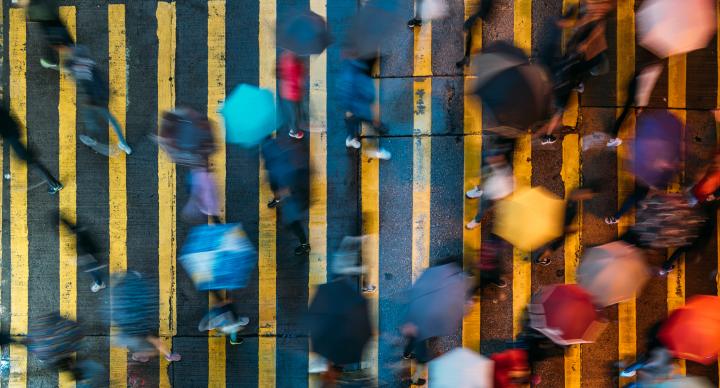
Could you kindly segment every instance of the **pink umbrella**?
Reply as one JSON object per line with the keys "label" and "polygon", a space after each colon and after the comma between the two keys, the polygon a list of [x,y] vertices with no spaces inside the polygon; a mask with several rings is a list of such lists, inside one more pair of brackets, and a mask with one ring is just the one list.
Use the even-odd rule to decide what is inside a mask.
{"label": "pink umbrella", "polygon": [[716,30],[715,1],[711,0],[644,0],[637,14],[637,27],[640,44],[661,58],[688,52],[706,47],[712,38]]}

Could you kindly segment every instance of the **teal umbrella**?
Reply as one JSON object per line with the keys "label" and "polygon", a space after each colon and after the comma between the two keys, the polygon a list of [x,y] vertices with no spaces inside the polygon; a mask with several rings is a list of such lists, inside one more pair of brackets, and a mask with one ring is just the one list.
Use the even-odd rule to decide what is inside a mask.
{"label": "teal umbrella", "polygon": [[221,109],[225,122],[227,142],[241,145],[248,148],[260,144],[264,138],[271,134],[277,128],[275,104],[273,95],[270,91],[246,84],[240,84],[225,101]]}

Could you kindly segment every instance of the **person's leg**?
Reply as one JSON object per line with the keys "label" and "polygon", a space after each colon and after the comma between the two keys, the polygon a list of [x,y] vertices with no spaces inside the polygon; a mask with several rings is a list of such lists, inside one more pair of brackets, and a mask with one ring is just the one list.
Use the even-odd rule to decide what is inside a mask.
{"label": "person's leg", "polygon": [[[105,116],[111,125],[114,131],[118,138],[119,144],[129,149],[129,146],[123,134],[122,129],[120,124],[108,109],[104,107],[99,107],[100,113]],[[131,152],[126,151],[128,154]]]}
{"label": "person's leg", "polygon": [[306,233],[304,228],[301,222],[299,221],[294,221],[290,224],[290,228],[293,233],[298,239],[301,244],[306,244],[308,241],[307,233]]}
{"label": "person's leg", "polygon": [[636,185],[636,186],[632,194],[625,199],[620,208],[613,217],[616,220],[618,220],[631,209],[639,202],[645,198],[649,192],[649,187],[642,185]]}
{"label": "person's leg", "polygon": [[171,353],[158,337],[151,335],[145,336],[145,340],[154,346],[157,351],[161,354],[165,356],[166,360],[171,361],[180,361],[181,357],[178,353]]}
{"label": "person's leg", "polygon": [[359,131],[360,121],[350,112],[345,112],[345,125],[347,133],[345,144],[347,148],[351,148],[360,149],[361,145],[359,138]]}
{"label": "person's leg", "polygon": [[7,137],[3,139],[5,143],[9,144],[17,157],[24,161],[32,168],[39,172],[50,188],[50,192],[54,193],[62,189],[62,185],[43,164],[38,161],[31,150],[20,142],[19,138],[13,137]]}
{"label": "person's leg", "polygon": [[423,0],[415,0],[414,5],[414,11],[413,18],[408,21],[408,27],[412,29],[413,28],[417,26],[421,26],[422,22],[421,16],[421,12],[422,4]]}

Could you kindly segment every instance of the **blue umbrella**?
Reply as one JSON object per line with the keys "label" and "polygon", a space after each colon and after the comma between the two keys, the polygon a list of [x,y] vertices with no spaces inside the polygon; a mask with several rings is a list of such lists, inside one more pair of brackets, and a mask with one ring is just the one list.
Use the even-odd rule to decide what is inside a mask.
{"label": "blue umbrella", "polygon": [[331,42],[331,38],[324,18],[317,14],[309,11],[305,11],[297,14],[292,17],[279,28],[277,37],[278,45],[294,52],[299,55],[305,55],[320,54]]}
{"label": "blue umbrella", "polygon": [[273,95],[270,91],[246,84],[240,84],[225,101],[221,110],[225,122],[227,142],[237,144],[249,148],[259,144],[277,128],[275,103]]}

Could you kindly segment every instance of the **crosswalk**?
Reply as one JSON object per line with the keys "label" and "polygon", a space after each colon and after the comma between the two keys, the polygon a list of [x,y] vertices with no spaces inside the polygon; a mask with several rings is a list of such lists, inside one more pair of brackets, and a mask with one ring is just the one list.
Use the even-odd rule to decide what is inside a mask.
{"label": "crosswalk", "polygon": [[[355,0],[212,0],[165,2],[62,3],[61,15],[79,43],[88,46],[107,76],[112,96],[109,105],[135,152],[104,158],[77,142],[76,87],[68,77],[39,67],[44,43],[36,28],[26,23],[24,10],[5,4],[3,11],[7,79],[3,80],[9,105],[26,129],[22,135],[66,186],[57,197],[49,197],[41,188],[28,190],[37,178],[6,150],[2,154],[2,247],[0,279],[3,329],[22,336],[35,316],[54,310],[85,323],[90,355],[106,366],[109,386],[210,387],[298,387],[319,385],[306,371],[312,360],[301,317],[315,286],[329,279],[328,262],[343,236],[364,234],[363,255],[367,283],[378,287],[368,296],[377,333],[395,333],[402,322],[404,292],[425,268],[446,256],[460,254],[469,268],[489,230],[464,230],[477,205],[462,194],[480,182],[483,109],[463,94],[472,76],[454,67],[463,52],[462,21],[477,8],[479,0],[452,1],[452,15],[399,35],[392,55],[382,59],[376,71],[380,114],[390,133],[379,141],[394,157],[384,162],[345,150],[343,112],[338,108],[334,81],[343,55],[339,43],[308,61],[310,130],[304,144],[313,201],[306,217],[312,251],[307,259],[293,256],[294,239],[266,204],[272,197],[258,151],[221,145],[211,162],[218,179],[224,220],[242,223],[259,252],[257,273],[246,290],[232,294],[251,321],[243,345],[231,345],[223,337],[197,332],[197,322],[209,307],[208,296],[197,292],[175,260],[188,229],[178,217],[187,198],[183,169],[174,165],[146,136],[157,130],[160,113],[177,105],[187,105],[206,113],[216,125],[216,139],[224,138],[218,107],[235,85],[248,82],[275,91],[276,25],[297,9],[309,9],[326,17],[338,43],[358,5]],[[528,253],[516,250],[506,258],[509,288],[485,291],[475,303],[457,334],[441,341],[440,347],[461,345],[490,354],[519,333],[522,311],[533,292],[546,283],[572,283],[582,248],[610,241],[632,222],[628,216],[615,229],[601,222],[635,186],[626,171],[627,146],[616,152],[583,151],[582,136],[606,128],[618,113],[627,81],[651,56],[635,44],[634,13],[641,1],[621,1],[608,26],[610,73],[591,80],[562,121],[578,128],[550,147],[537,145],[529,135],[519,140],[514,157],[514,173],[519,186],[543,186],[562,197],[581,184],[601,181],[606,193],[581,207],[578,229],[546,268],[529,264]],[[608,363],[641,353],[645,329],[695,293],[718,294],[714,276],[720,257],[716,238],[697,262],[689,257],[666,279],[654,279],[642,296],[611,309],[607,328],[596,344],[569,347],[563,357],[544,361],[537,366],[544,387],[611,387],[631,381],[612,377]],[[111,303],[106,292],[90,293],[88,279],[75,269],[76,239],[53,224],[49,215],[59,211],[96,231],[111,273],[134,269],[147,275],[158,292],[157,332],[167,346],[184,356],[178,364],[159,359],[142,365],[131,361],[123,348],[112,346],[109,336],[113,330],[98,312]],[[684,176],[688,183],[712,153],[719,135],[709,110],[720,106],[717,41],[710,48],[669,60],[651,100],[651,108],[671,108],[687,122],[688,161]],[[497,0],[491,16],[471,31],[475,48],[502,38],[533,54],[542,38],[538,30],[577,1]],[[0,382],[9,387],[73,386],[68,377],[44,370],[23,347],[13,346],[1,356],[10,366]],[[399,356],[385,336],[378,334],[368,345],[364,364],[382,386],[399,386],[399,377],[389,365]],[[718,367],[686,364],[683,370],[718,382]],[[632,138],[633,118],[622,128],[621,137]],[[412,0],[402,0],[401,7],[411,17]]]}

